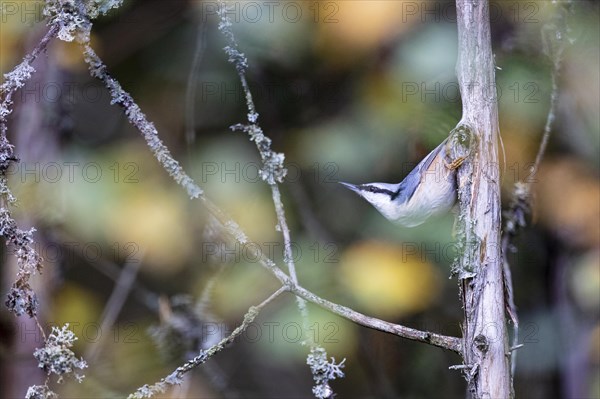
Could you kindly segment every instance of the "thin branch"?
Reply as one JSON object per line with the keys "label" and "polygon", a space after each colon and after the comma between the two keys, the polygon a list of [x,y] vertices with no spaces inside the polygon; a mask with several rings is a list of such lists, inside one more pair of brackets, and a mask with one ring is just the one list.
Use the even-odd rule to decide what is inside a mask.
{"label": "thin branch", "polygon": [[[219,29],[224,35],[228,41],[228,45],[223,49],[229,57],[229,61],[235,66],[246,98],[247,110],[247,126],[237,125],[231,128],[245,131],[255,143],[261,157],[263,164],[260,176],[270,186],[278,223],[277,228],[282,234],[284,242],[284,260],[294,286],[298,286],[298,280],[292,252],[291,237],[278,184],[282,182],[287,172],[283,164],[285,154],[274,152],[271,147],[272,140],[264,134],[258,123],[258,115],[246,77],[245,72],[248,66],[247,57],[240,51],[231,27],[232,23],[227,14],[227,7],[221,0],[218,13],[220,17]],[[309,331],[309,316],[305,300],[296,295],[297,306],[302,319],[302,329],[304,338],[301,344],[309,344],[311,349],[306,361],[311,367],[315,385],[312,391],[317,398],[324,398],[334,396],[328,381],[345,376],[342,371],[344,360],[337,365],[332,357],[331,363],[327,359],[326,350],[315,343]]]}
{"label": "thin branch", "polygon": [[[18,316],[26,312],[32,319],[36,315],[38,303],[35,293],[30,285],[30,278],[42,269],[42,258],[34,249],[33,235],[34,227],[28,231],[20,230],[7,207],[16,201],[8,186],[6,172],[11,162],[16,161],[13,145],[9,143],[6,134],[8,129],[7,125],[8,117],[12,112],[12,95],[30,79],[35,70],[31,65],[36,58],[44,51],[49,43],[58,34],[59,28],[54,23],[35,48],[24,57],[23,61],[10,72],[4,75],[6,80],[0,87],[0,94],[3,98],[0,104],[0,234],[6,238],[6,244],[14,246],[17,257],[18,268],[17,279],[12,286],[6,304],[9,310]],[[37,323],[39,329],[43,332],[41,326]]]}
{"label": "thin branch", "polygon": [[[143,253],[140,255],[134,255],[127,261],[123,269],[111,295],[105,306],[101,319],[100,331],[108,331],[114,323],[122,308],[136,279],[137,274],[142,263]],[[98,352],[104,341],[103,336],[89,348],[84,356],[89,363],[93,363]]]}
{"label": "thin branch", "polygon": [[[292,250],[291,237],[278,184],[282,182],[287,172],[283,166],[284,154],[276,153],[271,149],[271,139],[264,134],[258,123],[258,116],[251,91],[248,85],[245,72],[248,66],[248,61],[244,54],[240,51],[231,27],[232,23],[227,14],[226,4],[222,1],[219,6],[220,23],[219,28],[228,41],[228,45],[224,49],[230,61],[236,68],[245,95],[247,107],[247,119],[248,125],[240,128],[248,133],[255,143],[263,162],[263,172],[261,176],[270,186],[278,223],[277,228],[282,233],[284,244],[284,260],[293,284],[298,286],[298,280]],[[311,341],[308,331],[308,312],[305,301],[301,297],[296,297],[297,305],[302,318],[304,337],[306,341]]]}
{"label": "thin branch", "polygon": [[87,38],[81,44],[83,48],[85,62],[88,64],[91,75],[101,80],[109,90],[112,98],[111,103],[119,105],[124,108],[127,117],[130,123],[136,127],[142,134],[152,152],[162,166],[173,179],[180,185],[185,188],[190,198],[198,198],[202,193],[202,189],[186,173],[180,165],[172,156],[169,150],[159,137],[158,132],[154,124],[150,122],[133,99],[129,93],[122,89],[118,81],[107,72],[107,67],[92,48]]}
{"label": "thin branch", "polygon": [[[52,21],[49,29],[31,52],[24,57],[23,61],[10,72],[4,75],[5,80],[0,87],[0,176],[0,235],[4,236],[8,245],[14,246],[18,266],[17,279],[13,284],[5,302],[6,307],[17,316],[26,313],[32,318],[43,336],[45,344],[44,348],[38,348],[33,354],[40,366],[46,371],[48,378],[43,386],[29,386],[26,397],[51,397],[56,396],[48,387],[50,373],[57,373],[59,384],[64,376],[72,374],[75,368],[83,369],[87,366],[85,361],[77,359],[69,348],[77,338],[68,328],[68,322],[60,331],[53,326],[53,333],[47,337],[37,317],[38,299],[30,284],[31,277],[42,270],[42,258],[33,248],[34,243],[32,236],[34,228],[27,231],[19,230],[7,207],[16,201],[7,184],[6,172],[11,162],[18,161],[14,155],[14,147],[7,139],[8,123],[8,116],[12,113],[13,97],[17,90],[23,87],[35,71],[32,64],[41,53],[45,51],[50,41],[59,35],[60,29],[60,21],[56,22]],[[80,381],[85,376],[74,373],[75,377]],[[57,341],[62,341],[61,345],[55,345]]]}
{"label": "thin branch", "polygon": [[185,105],[186,109],[186,119],[185,134],[188,145],[191,145],[195,140],[195,112],[196,90],[199,66],[202,60],[206,45],[206,30],[207,24],[205,21],[198,29],[196,40],[196,46],[192,63],[188,77],[186,88],[186,101]]}
{"label": "thin branch", "polygon": [[[5,75],[6,80],[0,87],[0,95],[6,95],[2,102],[2,107],[8,107],[11,102],[11,97],[16,91],[16,90],[24,86],[26,80],[22,79],[24,76],[20,75],[18,71],[32,68],[31,65],[40,54],[45,51],[50,41],[56,37],[60,27],[56,24],[52,24],[44,36],[33,50],[24,57],[23,61],[10,72]],[[4,135],[5,131],[2,132]]]}
{"label": "thin branch", "polygon": [[152,385],[145,385],[129,396],[128,399],[149,398],[159,393],[164,393],[169,386],[181,384],[182,377],[190,371],[206,362],[212,357],[224,349],[243,333],[255,319],[263,308],[283,293],[286,289],[281,287],[261,303],[256,306],[250,307],[248,311],[245,315],[242,323],[228,336],[223,339],[218,343],[206,350],[202,350],[199,355],[195,357],[176,369],[166,377],[161,379],[159,382]]}
{"label": "thin branch", "polygon": [[511,371],[514,376],[516,364],[517,350],[521,345],[518,344],[518,336],[519,322],[513,295],[512,276],[508,259],[508,254],[512,247],[511,242],[521,229],[525,228],[527,224],[526,218],[531,212],[531,188],[547,147],[555,118],[559,95],[558,82],[562,65],[562,56],[567,42],[566,31],[565,8],[562,13],[557,11],[554,16],[556,24],[547,24],[542,27],[542,40],[544,52],[552,63],[550,104],[547,115],[541,142],[529,177],[526,182],[517,182],[514,187],[511,202],[508,208],[504,213],[504,233],[502,239],[503,269],[506,303],[507,311],[514,324],[514,332],[511,353]]}
{"label": "thin branch", "polygon": [[8,117],[12,112],[11,107],[13,103],[12,98],[13,94],[25,84],[31,77],[35,70],[31,65],[35,60],[47,47],[51,40],[57,36],[59,29],[58,24],[52,24],[44,36],[33,50],[24,57],[23,61],[10,72],[4,75],[5,80],[0,87],[0,95],[2,98],[0,105],[0,186],[0,193],[3,206],[16,201],[12,195],[6,183],[5,171],[7,170],[11,162],[16,161],[14,154],[14,147],[9,143],[7,138],[8,122]]}
{"label": "thin branch", "polygon": [[[542,32],[542,38],[544,51],[552,63],[553,66],[551,76],[552,88],[550,100],[550,104],[544,128],[544,132],[542,138],[534,164],[531,169],[530,177],[527,183],[530,186],[535,179],[536,174],[547,147],[553,124],[556,117],[556,110],[559,96],[558,89],[558,80],[562,65],[562,57],[567,39],[566,36],[566,24],[564,20],[564,15],[557,13],[556,17],[560,20],[557,22],[558,26],[544,26]],[[560,5],[555,6],[560,8]]]}
{"label": "thin branch", "polygon": [[[158,312],[158,307],[159,295],[149,290],[137,281],[133,281],[131,290],[139,302],[149,310],[154,312]],[[110,260],[105,258],[102,258],[88,263],[93,268],[116,283],[118,282],[121,277],[122,271],[117,264]],[[77,242],[77,240],[63,231],[61,230],[60,235],[61,240],[60,244],[64,247],[64,250],[71,250],[69,245]]]}
{"label": "thin branch", "polygon": [[[34,242],[32,236],[35,231],[34,227],[28,231],[19,229],[16,222],[8,209],[0,206],[0,235],[5,238],[7,246],[12,249],[16,258],[18,269],[16,279],[13,283],[6,299],[5,304],[9,311],[18,316],[25,314],[32,318],[36,317],[38,306],[38,302],[36,294],[30,284],[31,277],[42,271],[42,258],[34,248]],[[37,322],[39,330],[43,330],[41,326]]]}
{"label": "thin branch", "polygon": [[[291,280],[294,286],[298,286],[299,285],[292,253],[290,232],[287,223],[278,185],[275,184],[271,185],[273,201],[277,215],[279,229],[281,230],[284,240],[284,260],[287,264]],[[296,298],[298,307],[303,320],[303,328],[306,333],[308,330],[308,312],[305,301],[301,298],[297,296]],[[305,338],[311,335],[305,334]]]}
{"label": "thin branch", "polygon": [[[241,245],[246,245],[249,241],[248,237],[238,224],[230,218],[216,205],[209,199],[203,195],[200,199],[209,212],[223,227],[225,231]],[[290,281],[288,276],[282,269],[277,266],[275,262],[266,256],[259,246],[255,245],[248,245],[247,248],[252,259],[257,259],[258,263],[273,274],[283,285],[289,285]]]}
{"label": "thin branch", "polygon": [[462,354],[462,340],[459,338],[415,329],[401,325],[388,322],[372,317],[364,315],[349,308],[326,300],[300,286],[292,286],[290,290],[295,294],[335,314],[352,321],[358,324],[372,329],[377,330],[415,341],[429,344],[452,351],[458,354]]}

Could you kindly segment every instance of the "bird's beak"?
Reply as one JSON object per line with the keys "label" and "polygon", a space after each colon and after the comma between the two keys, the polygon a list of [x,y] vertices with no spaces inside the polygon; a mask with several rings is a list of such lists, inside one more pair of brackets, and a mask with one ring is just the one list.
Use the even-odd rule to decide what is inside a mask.
{"label": "bird's beak", "polygon": [[343,182],[338,182],[347,188],[357,193],[361,192],[360,191],[358,187],[358,186],[351,184]]}

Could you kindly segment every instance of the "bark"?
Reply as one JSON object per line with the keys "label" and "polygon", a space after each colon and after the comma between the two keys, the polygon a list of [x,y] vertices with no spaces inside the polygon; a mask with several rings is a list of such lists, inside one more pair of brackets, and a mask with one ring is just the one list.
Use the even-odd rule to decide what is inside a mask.
{"label": "bark", "polygon": [[460,232],[464,250],[459,261],[458,272],[465,317],[463,328],[463,353],[465,366],[464,371],[469,390],[474,398],[508,398],[513,396],[509,359],[508,337],[505,311],[501,248],[501,220],[498,154],[498,122],[494,59],[491,44],[488,1],[457,0],[457,19],[459,43],[457,74],[462,98],[463,116],[453,134],[453,138],[457,152],[467,156],[467,160],[459,169],[458,175],[460,214],[459,220]]}

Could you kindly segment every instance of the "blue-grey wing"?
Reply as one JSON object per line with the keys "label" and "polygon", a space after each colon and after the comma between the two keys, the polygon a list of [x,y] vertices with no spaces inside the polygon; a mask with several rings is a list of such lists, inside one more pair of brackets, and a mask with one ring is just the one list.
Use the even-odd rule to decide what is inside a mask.
{"label": "blue-grey wing", "polygon": [[424,176],[424,172],[428,170],[436,157],[443,149],[448,139],[446,138],[442,143],[428,154],[407,176],[401,183],[399,187],[399,191],[396,196],[402,203],[410,200]]}

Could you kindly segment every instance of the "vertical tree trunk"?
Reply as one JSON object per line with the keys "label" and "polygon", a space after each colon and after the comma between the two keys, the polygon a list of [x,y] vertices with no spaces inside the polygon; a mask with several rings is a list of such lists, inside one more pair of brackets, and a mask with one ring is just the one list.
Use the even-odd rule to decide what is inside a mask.
{"label": "vertical tree trunk", "polygon": [[513,396],[509,362],[507,328],[505,314],[501,250],[501,217],[498,154],[498,122],[494,59],[491,44],[488,0],[457,0],[457,16],[459,47],[457,74],[462,98],[463,116],[455,131],[459,143],[469,143],[470,160],[464,163],[458,174],[461,230],[465,250],[459,263],[459,278],[465,316],[463,329],[465,373],[469,390],[474,398],[508,398]]}

